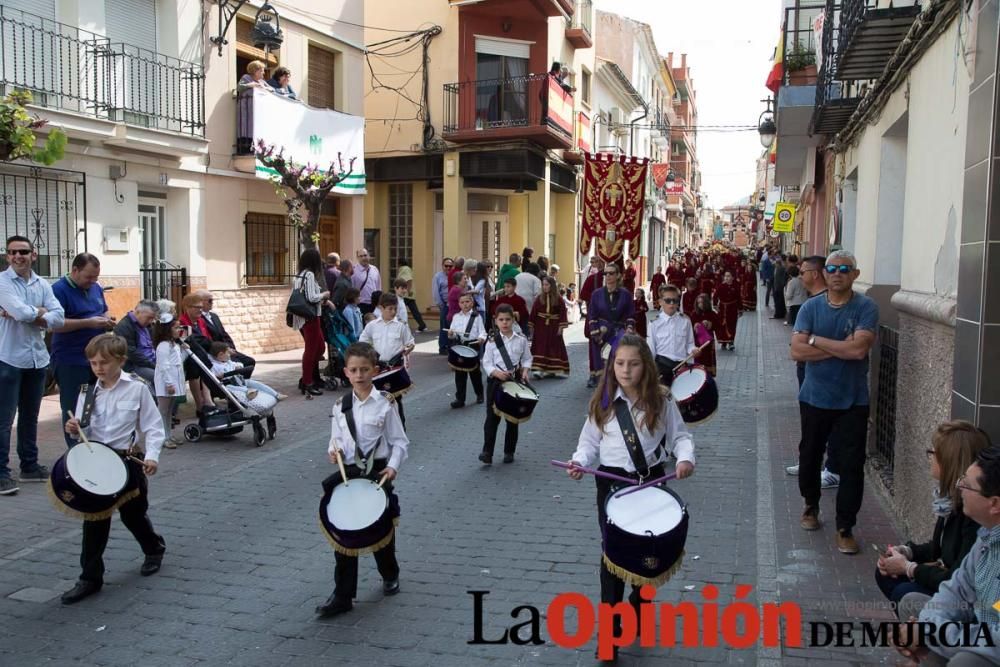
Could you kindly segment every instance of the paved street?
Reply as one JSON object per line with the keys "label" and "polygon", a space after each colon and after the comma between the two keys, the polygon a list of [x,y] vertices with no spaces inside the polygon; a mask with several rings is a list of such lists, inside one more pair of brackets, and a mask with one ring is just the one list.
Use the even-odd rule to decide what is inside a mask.
{"label": "paved street", "polygon": [[[522,604],[544,609],[559,592],[579,591],[596,600],[600,538],[595,519],[593,480],[574,483],[547,461],[569,457],[585,415],[586,352],[579,323],[569,332],[572,378],[539,382],[543,399],[533,419],[522,427],[517,463],[483,469],[475,459],[482,442],[483,409],[451,410],[452,376],[429,333],[418,337],[414,391],[404,399],[412,449],[397,486],[403,508],[398,540],[402,593],[384,601],[372,558],[362,559],[358,601],[352,614],[318,622],[312,610],[332,589],[333,554],[316,521],[321,480],[332,470],[325,455],[331,394],[309,402],[296,395],[278,407],[279,437],[258,450],[249,431],[231,440],[188,444],[161,456],[162,473],[151,480],[151,519],[167,541],[167,554],[160,574],[140,578],[141,552],[117,518],[106,557],[106,584],[100,595],[68,608],[57,599],[78,575],[79,523],[52,509],[43,485],[23,485],[18,496],[0,498],[0,665],[331,665],[337,661],[369,665],[593,665],[594,642],[575,652],[551,644],[468,646],[473,630],[471,590],[487,590],[484,635],[493,639],[512,623],[509,611]],[[698,464],[695,476],[673,486],[689,504],[692,519],[683,568],[658,593],[657,600],[701,599],[704,583],[719,585],[721,605],[732,599],[736,584],[753,584],[752,604],[790,599],[802,605],[804,621],[886,619],[890,614],[864,608],[882,600],[873,582],[871,544],[897,540],[873,493],[869,493],[857,533],[863,552],[852,558],[835,552],[832,494],[823,497],[824,530],[807,534],[797,527],[801,504],[795,480],[782,470],[796,459],[798,428],[794,367],[787,354],[788,327],[752,314],[741,319],[736,352],[719,352],[719,384],[723,407],[712,421],[694,429]],[[896,663],[888,651],[877,649],[634,649],[625,652],[620,664],[830,665]],[[290,393],[298,376],[291,352],[261,359],[259,376]],[[64,449],[56,429],[57,401],[46,398],[43,458],[50,464]]]}

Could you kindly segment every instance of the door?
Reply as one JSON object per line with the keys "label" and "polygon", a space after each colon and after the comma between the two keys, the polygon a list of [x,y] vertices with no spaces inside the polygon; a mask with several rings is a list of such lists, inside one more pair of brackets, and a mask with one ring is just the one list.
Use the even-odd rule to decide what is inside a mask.
{"label": "door", "polygon": [[[319,222],[319,249],[321,256],[325,259],[326,255],[333,252],[340,253],[340,222],[338,216],[321,215]],[[349,257],[341,257],[344,259],[352,259]]]}
{"label": "door", "polygon": [[141,243],[140,252],[140,274],[142,278],[142,299],[154,299],[169,298],[169,278],[166,255],[165,205],[157,203],[139,203],[138,208],[138,219]]}
{"label": "door", "polygon": [[478,213],[474,212],[469,214],[471,227],[471,246],[467,256],[480,260],[488,260],[494,264],[494,276],[498,272],[500,267],[505,263],[509,255],[509,227],[507,214],[482,212]]}

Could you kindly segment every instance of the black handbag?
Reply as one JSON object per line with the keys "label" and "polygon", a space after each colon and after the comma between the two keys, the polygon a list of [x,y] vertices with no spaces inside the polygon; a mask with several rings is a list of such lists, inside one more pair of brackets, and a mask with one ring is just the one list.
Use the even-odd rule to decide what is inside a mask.
{"label": "black handbag", "polygon": [[308,300],[305,294],[304,274],[300,274],[301,286],[297,289],[293,289],[290,295],[286,308],[286,312],[289,316],[293,315],[309,320],[316,317],[316,305]]}

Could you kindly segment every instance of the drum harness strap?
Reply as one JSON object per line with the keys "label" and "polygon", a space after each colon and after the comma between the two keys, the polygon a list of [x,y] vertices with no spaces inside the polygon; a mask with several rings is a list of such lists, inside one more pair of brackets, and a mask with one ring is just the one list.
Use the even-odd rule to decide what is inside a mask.
{"label": "drum harness strap", "polygon": [[358,438],[357,433],[356,425],[353,414],[353,390],[343,397],[341,404],[343,413],[350,433],[355,443],[355,465],[364,472],[365,475],[370,474],[373,468],[376,452],[383,439],[381,436],[378,440],[367,458],[362,455]]}
{"label": "drum harness strap", "polygon": [[516,382],[516,369],[507,350],[500,331],[496,330],[494,333],[494,342],[504,362],[507,366],[507,370],[513,375]]}
{"label": "drum harness strap", "polygon": [[466,325],[462,342],[464,343],[470,338],[470,334],[478,314],[473,311],[470,311],[470,315],[468,321]]}
{"label": "drum harness strap", "polygon": [[[628,403],[624,398],[619,397],[613,403],[616,415],[626,447],[641,482],[649,476],[649,467],[639,439]],[[660,440],[654,452],[655,459],[659,462],[662,456],[664,440]]]}
{"label": "drum harness strap", "polygon": [[[92,413],[95,405],[96,399],[97,382],[90,384],[84,384],[80,386],[80,393],[84,395],[84,400],[79,421],[80,430],[90,427]],[[124,458],[137,453],[137,448],[135,442],[135,432],[132,432],[130,447],[126,450],[113,450]]]}

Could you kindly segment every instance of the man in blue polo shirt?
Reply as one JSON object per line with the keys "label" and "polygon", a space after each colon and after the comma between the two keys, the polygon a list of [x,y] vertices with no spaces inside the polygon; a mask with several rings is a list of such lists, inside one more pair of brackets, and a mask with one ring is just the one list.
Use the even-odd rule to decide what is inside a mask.
{"label": "man in blue polo shirt", "polygon": [[[97,282],[100,272],[100,263],[97,257],[89,253],[81,253],[74,258],[69,274],[56,281],[51,290],[64,309],[65,318],[63,326],[54,330],[51,345],[51,362],[60,393],[61,416],[65,422],[67,411],[75,412],[80,386],[91,383],[95,380],[84,352],[87,343],[96,336],[113,328],[115,323],[108,315],[108,309],[102,288]],[[73,446],[77,441],[64,433],[67,446]]]}
{"label": "man in blue polo shirt", "polygon": [[837,459],[841,476],[836,505],[837,547],[842,554],[857,554],[859,549],[852,532],[863,498],[869,398],[868,379],[869,352],[876,339],[880,311],[874,301],[853,291],[853,283],[859,274],[855,257],[848,251],[836,251],[827,258],[824,270],[827,287],[826,294],[806,301],[798,314],[792,339],[791,355],[794,360],[805,362],[805,378],[799,392],[802,435],[799,462],[799,486],[806,505],[799,524],[806,530],[819,530],[819,503],[821,495],[821,473],[824,451],[831,432],[837,432]]}

